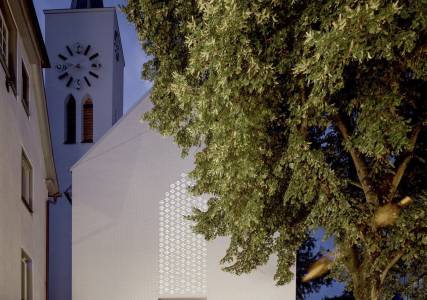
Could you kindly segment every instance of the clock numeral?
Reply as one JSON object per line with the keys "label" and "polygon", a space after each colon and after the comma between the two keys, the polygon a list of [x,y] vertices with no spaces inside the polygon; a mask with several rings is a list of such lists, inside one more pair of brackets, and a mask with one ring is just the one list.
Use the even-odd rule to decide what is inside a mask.
{"label": "clock numeral", "polygon": [[66,46],[66,48],[68,52],[70,55],[71,56],[73,56],[73,53],[70,47],[68,46]]}
{"label": "clock numeral", "polygon": [[90,70],[89,74],[96,78],[99,78],[99,75],[91,71]]}
{"label": "clock numeral", "polygon": [[57,71],[62,73],[66,71],[67,71],[68,67],[69,69],[70,64],[58,64],[57,66],[56,64],[56,69]]}
{"label": "clock numeral", "polygon": [[66,61],[67,59],[67,57],[63,56],[65,55],[59,54],[58,57],[63,60]]}
{"label": "clock numeral", "polygon": [[91,87],[91,84],[89,80],[85,75],[84,78],[84,79],[88,86]]}
{"label": "clock numeral", "polygon": [[58,75],[58,79],[62,80],[63,79],[67,77],[69,75],[68,72],[66,72],[64,73],[59,76]]}
{"label": "clock numeral", "polygon": [[99,56],[99,53],[96,53],[88,58],[91,60],[92,60]]}
{"label": "clock numeral", "polygon": [[91,47],[89,44],[86,48],[86,49],[84,53],[85,57],[87,55],[91,48]]}
{"label": "clock numeral", "polygon": [[82,89],[81,88],[81,83],[80,79],[77,79],[74,83],[75,88],[78,90]]}
{"label": "clock numeral", "polygon": [[74,79],[72,78],[74,77],[70,77],[66,85],[68,88],[70,86]]}
{"label": "clock numeral", "polygon": [[91,66],[93,69],[99,69],[103,66],[99,63],[92,63]]}
{"label": "clock numeral", "polygon": [[79,44],[76,45],[76,50],[77,54],[81,54],[83,51],[83,46]]}

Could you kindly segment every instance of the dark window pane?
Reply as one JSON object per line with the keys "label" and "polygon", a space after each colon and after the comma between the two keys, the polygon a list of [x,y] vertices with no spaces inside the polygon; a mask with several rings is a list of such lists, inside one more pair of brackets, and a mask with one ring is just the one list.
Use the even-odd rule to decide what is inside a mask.
{"label": "dark window pane", "polygon": [[24,64],[22,64],[22,102],[27,115],[29,115],[29,79],[27,71]]}
{"label": "dark window pane", "polygon": [[75,144],[76,142],[76,102],[72,95],[70,96],[66,104],[65,134],[65,143],[68,144]]}

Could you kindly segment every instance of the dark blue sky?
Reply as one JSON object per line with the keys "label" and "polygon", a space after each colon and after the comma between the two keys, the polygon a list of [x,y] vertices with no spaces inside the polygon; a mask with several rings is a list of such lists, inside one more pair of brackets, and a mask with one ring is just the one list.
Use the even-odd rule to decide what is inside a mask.
{"label": "dark blue sky", "polygon": [[[120,28],[126,64],[124,76],[124,110],[125,112],[146,93],[151,86],[151,83],[141,79],[141,72],[143,63],[148,59],[142,50],[135,30],[132,24],[128,23],[124,14],[118,9],[117,9]],[[52,9],[69,8],[71,4],[71,0],[33,0],[37,13],[42,31],[44,32],[44,26],[45,28],[43,10],[48,9]],[[125,5],[128,0],[104,0],[104,6],[109,7],[121,5]]]}
{"label": "dark blue sky", "polygon": [[[308,297],[307,296],[307,300],[319,300],[323,298],[325,296],[329,296],[329,297],[341,295],[344,291],[345,290],[345,286],[343,284],[335,283],[332,286],[328,287],[322,287],[318,294],[313,294]],[[324,231],[320,229],[313,233],[314,237],[318,240],[318,244],[316,249],[312,250],[315,252],[319,251],[321,248],[323,253],[326,253],[327,250],[332,251],[334,250],[334,241],[331,237],[325,241],[323,241],[324,235]]]}

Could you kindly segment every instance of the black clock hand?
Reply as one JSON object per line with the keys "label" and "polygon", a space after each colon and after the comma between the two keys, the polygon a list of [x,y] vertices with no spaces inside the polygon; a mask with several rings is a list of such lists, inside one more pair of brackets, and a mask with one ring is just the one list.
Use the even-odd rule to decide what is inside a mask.
{"label": "black clock hand", "polygon": [[83,69],[84,67],[84,66],[83,62],[80,62],[78,63],[74,66],[78,69]]}

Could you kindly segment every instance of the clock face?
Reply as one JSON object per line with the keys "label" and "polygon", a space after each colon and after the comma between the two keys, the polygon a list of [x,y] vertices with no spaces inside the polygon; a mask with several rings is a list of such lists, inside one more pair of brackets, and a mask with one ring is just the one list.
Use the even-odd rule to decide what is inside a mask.
{"label": "clock face", "polygon": [[95,80],[99,79],[102,66],[99,60],[99,53],[93,50],[90,45],[83,45],[79,43],[65,46],[66,52],[58,54],[60,61],[55,67],[58,73],[58,79],[64,82],[66,87],[73,88],[80,90],[86,87],[91,87]]}

